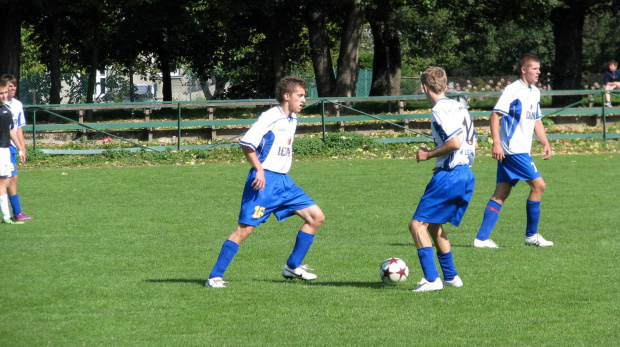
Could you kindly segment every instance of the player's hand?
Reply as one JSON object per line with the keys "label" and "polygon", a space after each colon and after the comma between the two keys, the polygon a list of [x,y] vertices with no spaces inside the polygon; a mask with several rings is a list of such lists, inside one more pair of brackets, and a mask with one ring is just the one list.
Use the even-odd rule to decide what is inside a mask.
{"label": "player's hand", "polygon": [[543,157],[543,160],[547,160],[551,158],[552,152],[549,144],[547,143],[544,147],[543,152],[544,150],[545,157]]}
{"label": "player's hand", "polygon": [[19,151],[20,162],[23,164],[26,160],[26,156],[25,151]]}
{"label": "player's hand", "polygon": [[492,149],[492,157],[500,162],[502,161],[505,156],[504,153],[501,143],[497,142],[496,144],[494,141]]}
{"label": "player's hand", "polygon": [[420,148],[416,155],[416,158],[417,162],[424,161],[428,160],[430,156],[429,154],[430,150],[426,148]]}
{"label": "player's hand", "polygon": [[264,171],[262,170],[257,170],[253,181],[252,184],[251,184],[254,190],[258,190],[261,192],[263,191],[266,183]]}

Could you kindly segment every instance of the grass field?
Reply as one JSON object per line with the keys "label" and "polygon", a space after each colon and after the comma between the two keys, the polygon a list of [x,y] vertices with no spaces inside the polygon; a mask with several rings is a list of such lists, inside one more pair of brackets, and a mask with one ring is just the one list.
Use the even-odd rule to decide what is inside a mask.
{"label": "grass field", "polygon": [[[285,281],[280,274],[301,222],[295,217],[279,224],[274,217],[257,229],[243,245],[226,274],[230,286],[220,291],[203,286],[222,244],[236,225],[240,196],[248,164],[71,169],[27,170],[20,172],[20,193],[25,211],[37,219],[22,226],[0,225],[0,346],[210,346],[339,345],[412,346],[613,346],[620,340],[618,201],[620,154],[555,156],[549,161],[535,160],[547,183],[540,226],[541,233],[557,245],[544,249],[523,246],[527,185],[521,182],[507,201],[492,237],[502,249],[474,249],[472,243],[486,203],[494,190],[495,161],[487,157],[476,160],[477,185],[470,208],[460,227],[446,226],[452,241],[456,266],[466,286],[428,293],[410,292],[422,275],[407,224],[430,176],[432,164],[405,160],[330,160],[295,162],[290,175],[318,202],[327,218],[306,260],[320,277],[311,283]],[[407,282],[392,286],[381,283],[377,271],[384,259],[394,256],[406,260],[412,272]]]}

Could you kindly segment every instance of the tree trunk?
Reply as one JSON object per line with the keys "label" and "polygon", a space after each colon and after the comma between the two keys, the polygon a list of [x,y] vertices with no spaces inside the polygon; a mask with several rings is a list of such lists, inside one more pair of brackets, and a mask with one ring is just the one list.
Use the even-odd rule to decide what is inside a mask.
{"label": "tree trunk", "polygon": [[373,63],[372,86],[370,92],[370,96],[400,95],[401,70],[402,72],[400,42],[396,31],[392,29],[385,23],[369,20],[373,34],[374,52]]}
{"label": "tree trunk", "polygon": [[362,29],[365,19],[364,13],[366,8],[363,5],[357,4],[355,0],[351,0],[351,6],[341,38],[341,45],[338,60],[336,86],[331,96],[351,97],[356,95],[356,91],[359,69],[359,51],[361,40]]}
{"label": "tree trunk", "polygon": [[[99,48],[100,40],[99,36],[95,35],[92,42],[91,55],[91,60],[89,66],[89,73],[87,89],[86,98],[86,103],[93,103],[94,99],[95,88],[97,81],[96,79],[97,75],[98,66],[99,58]],[[93,121],[93,114],[92,110],[87,110],[85,117],[85,121]]]}
{"label": "tree trunk", "polygon": [[[0,70],[2,74],[6,73],[14,76],[19,82],[21,43],[21,34],[22,14],[18,7],[18,4],[11,2],[11,3],[3,7],[3,22],[0,26]],[[19,88],[16,92],[19,94]],[[15,96],[19,99],[19,95]],[[28,91],[24,91],[26,94]]]}
{"label": "tree trunk", "polygon": [[50,43],[51,43],[50,47],[49,68],[51,82],[50,89],[50,98],[49,100],[50,104],[61,104],[61,82],[60,59],[60,48],[62,32],[61,27],[61,18],[55,18],[52,23]]}
{"label": "tree trunk", "polygon": [[335,84],[335,78],[333,68],[333,64],[330,51],[329,38],[326,25],[325,15],[321,8],[317,7],[307,11],[308,14],[306,18],[309,35],[309,39],[313,68],[319,97],[330,97]]}
{"label": "tree trunk", "polygon": [[[581,89],[583,57],[582,55],[583,39],[583,31],[586,13],[583,4],[581,0],[566,0],[567,7],[556,7],[551,13],[550,19],[553,27],[555,48],[555,59],[553,69],[553,88],[562,90]],[[564,97],[554,97],[553,104],[556,106],[565,106],[581,99],[575,96],[566,96]]]}
{"label": "tree trunk", "polygon": [[162,77],[162,101],[172,101],[171,73],[172,73],[170,64],[169,53],[167,50],[167,47],[163,47],[160,51],[159,58],[159,66],[161,71]]}

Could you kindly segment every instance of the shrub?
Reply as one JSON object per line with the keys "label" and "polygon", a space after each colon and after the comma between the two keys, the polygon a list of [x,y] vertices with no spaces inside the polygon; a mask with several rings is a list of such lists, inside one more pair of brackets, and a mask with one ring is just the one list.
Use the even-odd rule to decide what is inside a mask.
{"label": "shrub", "polygon": [[370,148],[373,143],[372,139],[359,133],[343,132],[338,132],[334,133],[330,133],[326,135],[326,139],[324,145],[331,154],[350,154],[357,149],[362,149],[366,150]]}
{"label": "shrub", "polygon": [[293,144],[293,152],[297,155],[312,155],[321,153],[324,149],[324,143],[320,138],[316,137],[300,137],[296,138]]}

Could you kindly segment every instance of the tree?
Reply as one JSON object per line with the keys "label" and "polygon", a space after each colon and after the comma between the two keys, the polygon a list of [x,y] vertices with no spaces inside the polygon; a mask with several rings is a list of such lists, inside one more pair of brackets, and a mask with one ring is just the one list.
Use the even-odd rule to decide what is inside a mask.
{"label": "tree", "polygon": [[[561,4],[553,8],[550,15],[550,21],[552,22],[556,49],[555,54],[555,60],[553,66],[553,76],[554,80],[553,85],[555,89],[582,89],[584,27],[586,16],[590,13],[596,13],[600,14],[611,11],[617,5],[617,1],[577,0],[563,0]],[[561,106],[575,102],[578,98],[569,96],[567,97],[559,97],[554,99],[554,104]]]}
{"label": "tree", "polygon": [[328,97],[332,95],[332,91],[335,86],[334,68],[331,56],[331,43],[327,28],[325,9],[326,7],[321,3],[317,1],[309,1],[306,10],[306,20],[308,31],[312,63],[319,97]]}
{"label": "tree", "polygon": [[17,0],[11,0],[1,8],[4,16],[3,21],[3,25],[0,25],[0,53],[0,74],[8,73],[14,75],[19,81],[20,69],[21,37],[21,25],[23,21],[23,9],[20,5]]}
{"label": "tree", "polygon": [[401,1],[385,0],[375,0],[369,7],[367,14],[367,18],[372,30],[374,49],[373,65],[372,86],[370,92],[370,96],[387,95],[400,95],[401,73],[402,69],[401,62],[401,50],[400,39],[398,29],[395,25],[394,18],[396,14],[396,9],[405,4]]}

